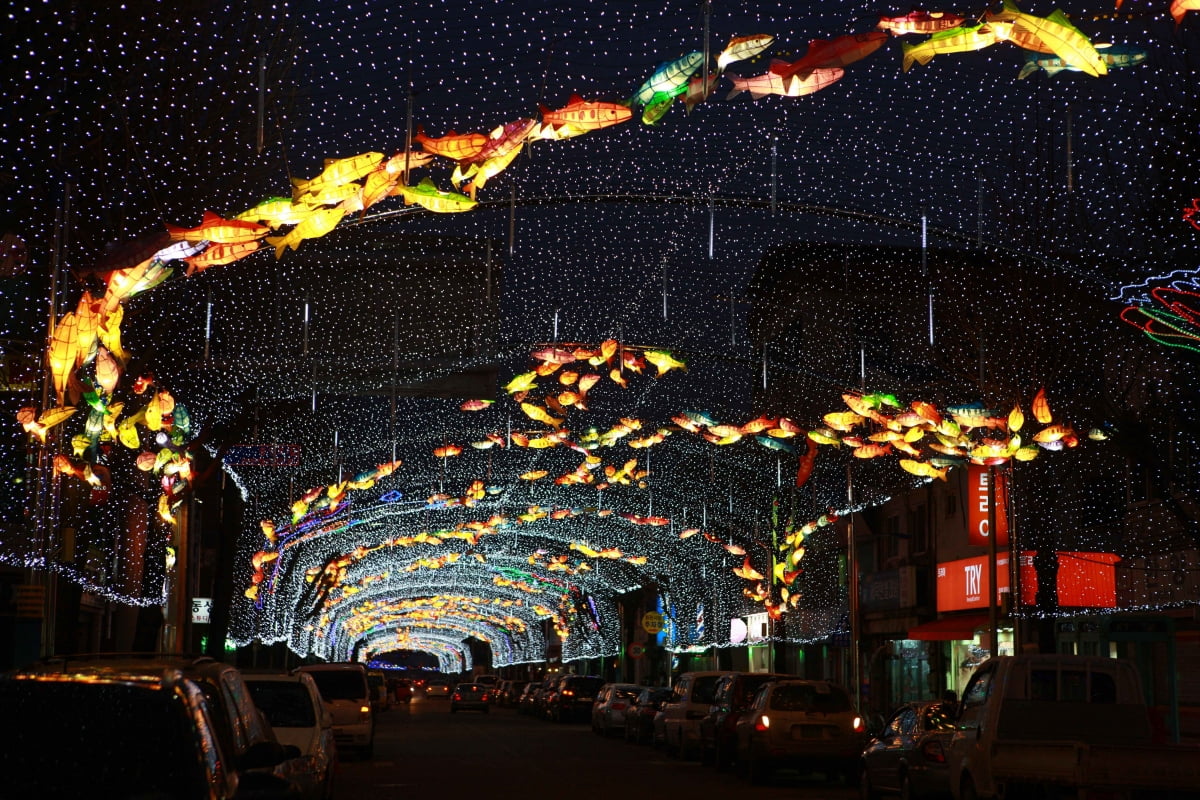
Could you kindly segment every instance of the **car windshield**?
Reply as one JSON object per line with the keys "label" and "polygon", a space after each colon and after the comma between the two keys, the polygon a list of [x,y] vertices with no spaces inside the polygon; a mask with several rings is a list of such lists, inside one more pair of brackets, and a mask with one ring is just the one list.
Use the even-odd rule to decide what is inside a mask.
{"label": "car windshield", "polygon": [[315,670],[308,673],[314,678],[322,697],[325,701],[344,700],[359,700],[366,697],[366,683],[361,672],[354,670],[347,670],[335,669],[333,670]]}
{"label": "car windshield", "polygon": [[5,771],[4,796],[23,797],[208,797],[197,732],[191,728],[189,711],[181,706],[183,701],[171,691],[121,684],[22,680],[1,680],[0,685],[0,717],[10,722],[0,727],[0,762],[10,765]]}
{"label": "car windshield", "polygon": [[630,688],[615,688],[613,691],[610,699],[635,699],[641,691],[636,688],[628,687]]}
{"label": "car windshield", "polygon": [[742,695],[739,702],[733,704],[744,709],[753,699],[761,687],[766,683],[778,678],[767,674],[761,675],[753,675],[744,677],[743,682]]}
{"label": "car windshield", "polygon": [[848,695],[838,687],[827,687],[815,684],[794,684],[777,686],[771,694],[770,705],[771,710],[828,713],[851,711],[852,706]]}
{"label": "car windshield", "polygon": [[317,726],[312,700],[305,687],[298,682],[286,681],[260,681],[251,679],[247,681],[254,703],[266,715],[271,726],[277,728],[309,728]]}

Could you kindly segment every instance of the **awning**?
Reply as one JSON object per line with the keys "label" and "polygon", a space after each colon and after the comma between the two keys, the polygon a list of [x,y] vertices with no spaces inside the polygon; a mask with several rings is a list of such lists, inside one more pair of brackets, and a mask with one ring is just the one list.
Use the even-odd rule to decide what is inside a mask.
{"label": "awning", "polygon": [[907,635],[909,639],[931,641],[970,640],[974,638],[976,629],[989,627],[990,621],[989,614],[968,614],[942,618],[910,628]]}

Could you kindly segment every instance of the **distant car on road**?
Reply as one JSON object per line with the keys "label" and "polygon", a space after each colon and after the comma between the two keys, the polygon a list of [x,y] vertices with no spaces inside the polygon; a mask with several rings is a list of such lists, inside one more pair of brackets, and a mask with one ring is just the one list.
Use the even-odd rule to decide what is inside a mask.
{"label": "distant car on road", "polygon": [[461,683],[454,688],[450,701],[450,712],[454,713],[460,710],[474,710],[489,714],[489,689],[484,684],[476,683]]}
{"label": "distant car on road", "polygon": [[448,697],[452,688],[448,681],[437,679],[430,679],[425,686],[425,693],[426,697]]}
{"label": "distant car on road", "polygon": [[660,715],[663,704],[671,698],[672,690],[668,687],[643,688],[625,712],[625,738],[638,744],[647,743],[655,743],[655,718]]}
{"label": "distant car on road", "polygon": [[607,736],[624,732],[626,714],[632,702],[645,687],[641,685],[622,683],[611,683],[602,687],[594,702],[591,715],[592,730],[600,735]]}

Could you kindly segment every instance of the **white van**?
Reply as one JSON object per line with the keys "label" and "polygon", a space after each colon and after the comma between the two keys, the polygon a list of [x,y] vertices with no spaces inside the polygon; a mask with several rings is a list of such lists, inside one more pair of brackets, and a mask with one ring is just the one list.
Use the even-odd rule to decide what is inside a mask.
{"label": "white van", "polygon": [[297,671],[307,672],[313,678],[324,702],[332,714],[334,738],[340,751],[351,749],[358,751],[365,758],[372,758],[374,741],[374,722],[370,692],[365,665],[360,663],[340,662],[307,665],[299,667]]}
{"label": "white van", "polygon": [[726,675],[734,674],[730,671],[700,671],[683,673],[672,688],[672,697],[663,705],[663,714],[665,745],[667,752],[685,758],[701,752],[700,722],[708,713],[713,701],[718,681]]}

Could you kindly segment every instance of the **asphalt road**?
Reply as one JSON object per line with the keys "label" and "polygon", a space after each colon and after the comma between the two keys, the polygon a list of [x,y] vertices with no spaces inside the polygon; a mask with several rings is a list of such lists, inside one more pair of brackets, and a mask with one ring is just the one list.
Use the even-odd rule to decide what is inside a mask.
{"label": "asphalt road", "polygon": [[402,705],[377,715],[375,758],[370,760],[342,759],[334,796],[340,800],[377,800],[414,797],[447,799],[562,798],[573,800],[608,800],[685,797],[691,800],[742,798],[824,798],[846,800],[857,797],[857,790],[819,776],[777,772],[771,784],[760,787],[692,761],[677,761],[650,747],[630,744],[619,738],[605,739],[593,733],[587,723],[555,724],[516,714],[515,710],[493,707],[489,713],[461,712],[451,715],[447,698],[427,699],[419,693],[407,708]]}

